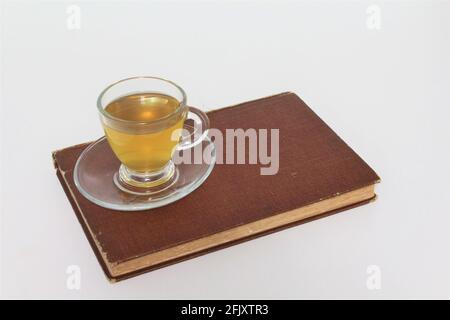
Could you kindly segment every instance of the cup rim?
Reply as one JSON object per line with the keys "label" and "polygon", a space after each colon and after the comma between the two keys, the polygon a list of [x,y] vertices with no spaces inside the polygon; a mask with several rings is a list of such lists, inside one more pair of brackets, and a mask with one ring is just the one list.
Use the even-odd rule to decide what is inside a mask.
{"label": "cup rim", "polygon": [[[131,123],[137,125],[141,124],[146,125],[159,123],[165,121],[172,116],[178,113],[182,107],[186,106],[187,97],[185,91],[179,85],[174,82],[160,77],[152,76],[134,76],[119,80],[108,85],[99,95],[97,99],[97,107],[99,112],[104,116],[112,120],[127,123]],[[179,105],[176,110],[166,116],[156,120],[148,121],[138,121],[122,119],[114,116],[107,112],[104,109],[101,101],[107,91],[116,85],[129,80],[134,80],[136,79],[150,79],[162,81],[167,83],[173,86],[181,92],[182,98]]]}

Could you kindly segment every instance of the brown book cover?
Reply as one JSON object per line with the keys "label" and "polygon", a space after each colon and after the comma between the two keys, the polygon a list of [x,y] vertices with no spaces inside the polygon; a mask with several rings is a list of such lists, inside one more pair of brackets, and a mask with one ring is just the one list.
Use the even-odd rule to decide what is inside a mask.
{"label": "brown book cover", "polygon": [[57,175],[85,233],[107,277],[112,281],[120,280],[279,230],[325,216],[369,202],[375,198],[374,184],[380,181],[375,172],[342,140],[294,93],[288,92],[209,112],[211,127],[221,130],[243,128],[268,129],[279,128],[279,169],[276,175],[260,175],[260,165],[248,164],[232,165],[218,164],[203,185],[186,197],[169,205],[151,210],[127,213],[105,209],[85,199],[78,191],[74,183],[72,174],[77,158],[88,144],[82,144],[54,152],[53,157]]}

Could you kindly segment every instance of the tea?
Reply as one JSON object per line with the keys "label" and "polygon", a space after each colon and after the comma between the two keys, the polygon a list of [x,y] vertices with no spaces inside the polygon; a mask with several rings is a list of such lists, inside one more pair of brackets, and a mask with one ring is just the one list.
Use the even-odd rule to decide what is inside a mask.
{"label": "tea", "polygon": [[[121,162],[130,169],[139,172],[149,172],[161,170],[169,161],[172,158],[174,150],[179,141],[181,134],[180,130],[183,126],[185,118],[185,113],[176,114],[175,112],[180,105],[179,101],[170,96],[154,92],[133,94],[118,98],[107,105],[105,111],[114,117],[123,120],[137,122],[142,122],[142,128],[137,129],[135,125],[126,127],[126,125],[114,126],[112,122],[103,124],[104,130],[107,138],[112,149]],[[164,125],[157,130],[149,131],[145,129],[145,123],[156,123],[157,121],[166,118]]]}

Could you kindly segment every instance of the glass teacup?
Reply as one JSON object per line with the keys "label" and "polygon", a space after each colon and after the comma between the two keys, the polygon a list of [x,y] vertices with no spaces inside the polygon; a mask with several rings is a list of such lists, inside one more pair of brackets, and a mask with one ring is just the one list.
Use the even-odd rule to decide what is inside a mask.
{"label": "glass teacup", "polygon": [[[100,117],[109,145],[121,163],[119,170],[114,177],[114,181],[117,187],[126,192],[137,194],[151,194],[164,189],[173,184],[175,168],[172,158],[176,150],[191,148],[204,140],[210,124],[207,115],[198,109],[187,106],[186,95],[183,89],[171,81],[155,77],[134,77],[121,80],[110,85],[98,97],[97,106],[100,113]],[[192,132],[185,133],[184,124],[186,119],[195,120]]]}

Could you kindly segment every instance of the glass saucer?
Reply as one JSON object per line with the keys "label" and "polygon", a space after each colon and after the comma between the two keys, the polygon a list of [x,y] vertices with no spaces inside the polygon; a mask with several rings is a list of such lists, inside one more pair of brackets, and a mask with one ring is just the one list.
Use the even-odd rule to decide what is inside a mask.
{"label": "glass saucer", "polygon": [[174,181],[165,189],[149,195],[135,194],[123,191],[117,187],[114,180],[121,164],[111,149],[105,137],[101,138],[86,148],[77,160],[74,171],[74,182],[81,194],[94,203],[105,208],[124,211],[137,211],[160,207],[181,199],[191,193],[205,181],[211,172],[215,164],[216,156],[214,143],[207,137],[194,148],[176,151],[174,159],[192,159],[192,161],[174,161],[175,165]]}

